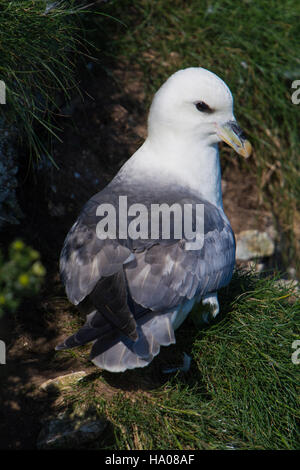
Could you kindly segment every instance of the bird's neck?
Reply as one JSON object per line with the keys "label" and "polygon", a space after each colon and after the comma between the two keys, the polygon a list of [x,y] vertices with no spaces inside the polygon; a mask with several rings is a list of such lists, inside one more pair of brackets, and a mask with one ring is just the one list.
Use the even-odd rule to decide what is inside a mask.
{"label": "bird's neck", "polygon": [[142,146],[125,165],[126,173],[130,172],[131,176],[137,174],[144,179],[144,181],[153,179],[156,183],[160,182],[164,185],[176,184],[186,187],[200,197],[203,197],[223,211],[222,193],[221,186],[221,171],[219,153],[217,144],[211,144],[202,140],[192,139],[187,148],[186,141],[182,144],[180,139],[169,140],[165,142],[152,140],[148,138]]}

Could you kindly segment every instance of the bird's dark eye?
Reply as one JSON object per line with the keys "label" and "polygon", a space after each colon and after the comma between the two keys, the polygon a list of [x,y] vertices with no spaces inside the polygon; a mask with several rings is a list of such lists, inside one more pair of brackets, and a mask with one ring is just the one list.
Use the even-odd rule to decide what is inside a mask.
{"label": "bird's dark eye", "polygon": [[205,102],[201,101],[196,103],[195,104],[195,105],[197,109],[198,110],[202,112],[204,112],[208,113],[212,112],[212,110]]}

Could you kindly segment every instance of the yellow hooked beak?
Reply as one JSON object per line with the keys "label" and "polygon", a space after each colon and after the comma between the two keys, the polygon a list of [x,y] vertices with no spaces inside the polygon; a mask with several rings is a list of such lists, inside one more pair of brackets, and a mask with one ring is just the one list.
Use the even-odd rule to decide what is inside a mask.
{"label": "yellow hooked beak", "polygon": [[251,155],[252,147],[250,143],[246,138],[242,130],[235,121],[229,121],[222,125],[216,124],[217,134],[220,139],[225,142],[234,149],[237,153],[245,158],[247,158]]}

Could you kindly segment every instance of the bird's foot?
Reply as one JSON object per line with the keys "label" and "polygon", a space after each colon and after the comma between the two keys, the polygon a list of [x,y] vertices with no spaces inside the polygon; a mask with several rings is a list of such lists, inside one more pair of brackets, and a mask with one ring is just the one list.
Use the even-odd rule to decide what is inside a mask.
{"label": "bird's foot", "polygon": [[211,293],[198,300],[201,303],[192,311],[191,316],[194,323],[197,328],[201,328],[205,325],[209,324],[219,313],[219,305],[217,295],[217,293]]}
{"label": "bird's foot", "polygon": [[217,293],[210,293],[202,298],[202,307],[204,311],[202,314],[202,319],[204,323],[208,324],[218,315],[219,311],[219,304],[218,300]]}
{"label": "bird's foot", "polygon": [[165,368],[161,371],[165,374],[169,374],[180,371],[181,372],[188,372],[190,368],[191,362],[191,357],[184,352],[183,365],[169,368]]}

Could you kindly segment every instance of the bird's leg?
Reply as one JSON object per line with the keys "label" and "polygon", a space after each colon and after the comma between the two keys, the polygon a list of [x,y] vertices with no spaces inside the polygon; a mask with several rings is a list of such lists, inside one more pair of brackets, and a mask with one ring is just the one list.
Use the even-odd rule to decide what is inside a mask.
{"label": "bird's leg", "polygon": [[210,293],[206,295],[202,298],[202,303],[203,309],[202,318],[205,323],[208,323],[218,315],[219,311],[219,304],[217,294],[215,291],[214,293]]}

